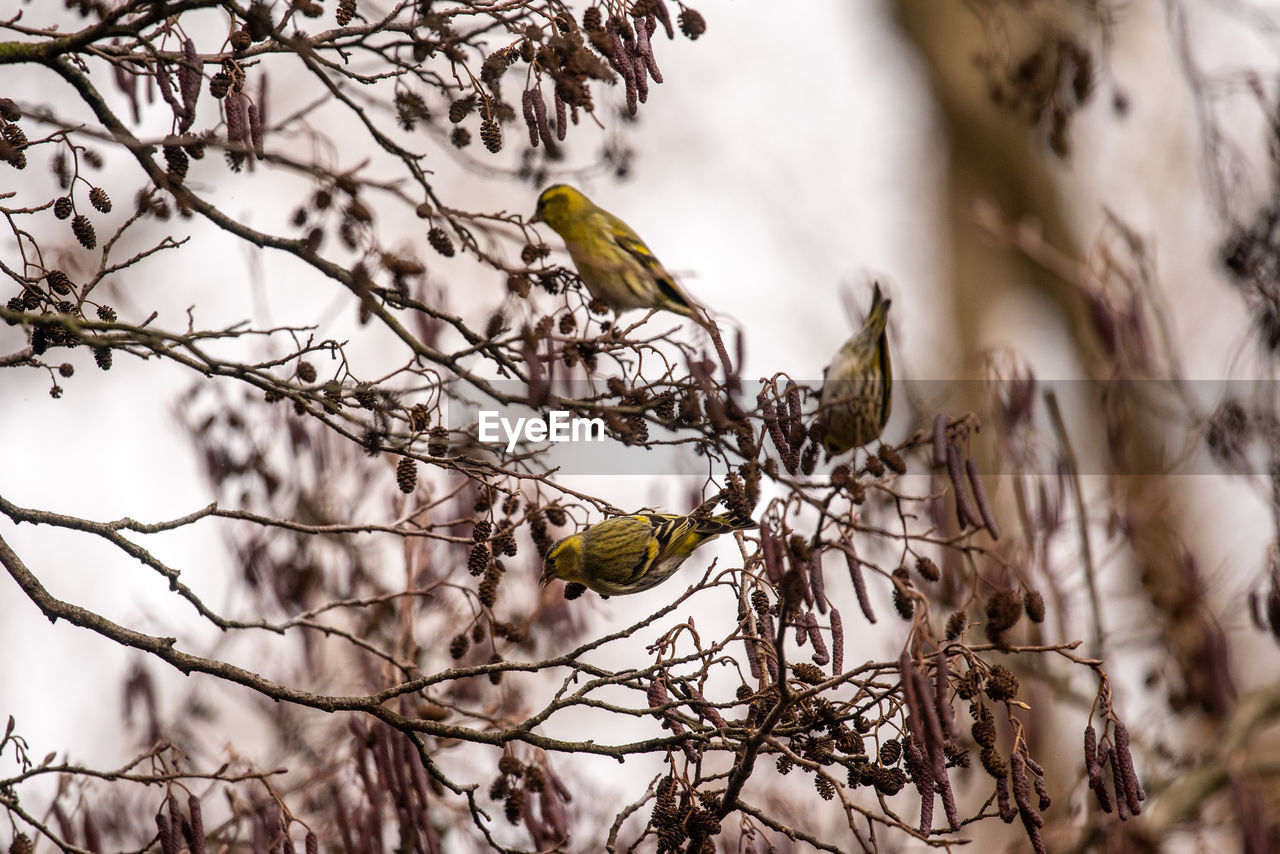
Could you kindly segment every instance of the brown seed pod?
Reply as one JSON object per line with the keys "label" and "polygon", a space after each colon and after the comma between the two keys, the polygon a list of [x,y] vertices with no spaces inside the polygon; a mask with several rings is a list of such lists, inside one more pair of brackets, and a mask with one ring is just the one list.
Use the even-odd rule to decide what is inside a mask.
{"label": "brown seed pod", "polygon": [[691,40],[695,40],[705,33],[706,25],[704,17],[697,11],[686,7],[678,14],[677,21],[682,33]]}
{"label": "brown seed pod", "polygon": [[0,123],[0,135],[12,148],[20,150],[29,146],[29,140],[20,126],[16,124],[6,123]]}
{"label": "brown seed pod", "polygon": [[819,667],[813,664],[807,662],[804,662],[793,665],[792,670],[796,679],[806,684],[813,685],[818,685],[825,681],[825,675]]}
{"label": "brown seed pod", "polygon": [[85,248],[91,250],[95,248],[97,244],[96,234],[92,225],[86,216],[82,215],[77,215],[72,219],[71,226],[74,235],[80,244]]}
{"label": "brown seed pod", "polygon": [[255,42],[264,40],[270,36],[275,24],[273,20],[272,9],[264,0],[253,0],[248,10],[245,21],[245,28]]}
{"label": "brown seed pod", "polygon": [[1024,593],[1023,600],[1024,609],[1029,619],[1034,623],[1040,624],[1044,621],[1046,614],[1045,605],[1043,597],[1037,590],[1029,590]]}
{"label": "brown seed pod", "polygon": [[20,170],[25,169],[27,162],[27,158],[25,152],[5,142],[0,141],[0,158],[15,168]]}
{"label": "brown seed pod", "polygon": [[226,97],[232,85],[232,79],[230,75],[222,70],[213,75],[210,80],[209,89],[211,96],[220,100]]}
{"label": "brown seed pod", "polygon": [[432,248],[444,257],[452,257],[455,253],[455,248],[450,237],[444,229],[438,226],[433,226],[428,232],[428,241]]}
{"label": "brown seed pod", "polygon": [[478,590],[479,600],[484,607],[492,609],[496,601],[496,596],[498,588],[504,573],[502,566],[498,561],[492,561],[485,570],[484,576]]}
{"label": "brown seed pod", "polygon": [[497,122],[490,119],[482,120],[480,132],[481,139],[487,150],[493,153],[498,153],[502,147],[502,133],[500,125]]}
{"label": "brown seed pod", "polygon": [[416,487],[417,477],[417,465],[416,461],[408,457],[402,457],[397,464],[396,477],[397,483],[400,491],[406,494],[412,493]]}
{"label": "brown seed pod", "polygon": [[896,795],[903,789],[906,783],[906,775],[901,769],[891,768],[886,768],[879,766],[868,766],[871,772],[870,777],[870,782],[878,792],[888,796]]}
{"label": "brown seed pod", "polygon": [[885,473],[885,466],[879,457],[875,456],[867,457],[865,467],[866,471],[874,478],[882,477]]}
{"label": "brown seed pod", "polygon": [[892,599],[895,609],[902,619],[909,621],[914,617],[915,603],[909,592],[911,585],[909,577],[905,569],[899,568],[892,573],[894,584]]}
{"label": "brown seed pod", "polygon": [[468,637],[465,633],[459,633],[453,637],[449,645],[449,654],[452,659],[457,660],[467,653],[470,647],[470,641]]}
{"label": "brown seed pod", "polygon": [[474,108],[477,102],[475,95],[469,95],[456,99],[450,105],[448,112],[449,121],[454,124],[460,123]]}
{"label": "brown seed pod", "polygon": [[877,453],[880,460],[891,470],[898,474],[905,474],[907,470],[906,464],[897,450],[888,445],[882,444],[879,448]]}
{"label": "brown seed pod", "polygon": [[448,454],[449,446],[449,430],[441,424],[431,428],[428,446],[428,452],[431,456],[439,458],[444,457]]}
{"label": "brown seed pod", "polygon": [[800,461],[800,470],[806,476],[812,475],[815,469],[820,447],[818,443],[814,442],[810,442],[804,451]]}
{"label": "brown seed pod", "polygon": [[993,746],[987,746],[981,750],[979,756],[984,769],[990,776],[998,780],[1008,777],[1008,766],[998,749]]}
{"label": "brown seed pod", "polygon": [[72,292],[73,286],[66,274],[59,270],[52,270],[47,273],[45,278],[48,285],[54,292],[60,295],[66,295]]}
{"label": "brown seed pod", "polygon": [[494,549],[506,556],[511,557],[515,557],[518,553],[518,543],[511,528],[504,528],[494,540]]}
{"label": "brown seed pod", "polygon": [[470,574],[477,577],[483,574],[489,562],[491,556],[487,544],[480,542],[473,545],[469,555],[467,567]]}
{"label": "brown seed pod", "polygon": [[815,776],[815,787],[820,796],[825,800],[832,800],[835,795],[835,787],[831,780],[823,776]]}
{"label": "brown seed pod", "polygon": [[168,175],[171,182],[177,184],[184,181],[189,169],[189,158],[185,151],[179,146],[175,144],[165,144],[162,149],[167,168]]}
{"label": "brown seed pod", "polygon": [[103,213],[109,213],[112,209],[112,203],[106,191],[101,188],[96,186],[90,189],[88,198],[94,208]]}
{"label": "brown seed pod", "polygon": [[988,639],[1003,648],[1008,645],[1003,635],[1019,621],[1023,613],[1022,603],[1019,596],[1012,590],[1002,589],[992,594],[985,605],[986,623],[985,629]]}
{"label": "brown seed pod", "polygon": [[1019,681],[1013,673],[1002,665],[997,665],[992,668],[985,687],[985,692],[990,699],[997,702],[1011,700],[1017,696]]}
{"label": "brown seed pod", "polygon": [[[985,677],[982,671],[976,668],[970,668],[955,682],[955,688],[957,695],[960,699],[969,700],[976,696],[982,688]],[[980,707],[972,705],[971,709]]]}

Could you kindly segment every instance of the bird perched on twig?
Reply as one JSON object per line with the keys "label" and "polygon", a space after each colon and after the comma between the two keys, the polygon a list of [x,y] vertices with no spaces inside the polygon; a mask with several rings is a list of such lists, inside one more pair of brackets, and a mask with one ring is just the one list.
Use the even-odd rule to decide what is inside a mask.
{"label": "bird perched on twig", "polygon": [[823,431],[823,443],[829,454],[834,456],[864,445],[879,437],[889,417],[892,399],[892,375],[886,330],[887,316],[891,301],[882,297],[878,282],[874,287],[872,303],[868,316],[862,327],[845,342],[825,370],[818,415]]}
{"label": "bird perched on twig", "polygon": [[636,232],[619,218],[596,205],[576,188],[563,184],[547,187],[539,196],[533,222],[544,222],[561,236],[582,280],[592,296],[604,301],[618,313],[637,308],[667,310],[687,317],[706,327],[710,322],[704,310],[683,291]]}
{"label": "bird perched on twig", "polygon": [[557,577],[569,582],[577,582],[605,596],[635,593],[652,588],[671,576],[698,547],[721,534],[757,526],[753,520],[729,513],[710,516],[640,513],[608,519],[562,539],[553,545],[547,555],[541,580],[543,587]]}

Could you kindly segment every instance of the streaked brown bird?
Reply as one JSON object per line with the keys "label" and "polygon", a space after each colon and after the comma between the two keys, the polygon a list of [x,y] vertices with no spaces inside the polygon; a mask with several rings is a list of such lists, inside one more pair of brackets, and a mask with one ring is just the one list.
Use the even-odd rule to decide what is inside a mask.
{"label": "streaked brown bird", "polygon": [[583,282],[593,296],[604,301],[618,313],[638,308],[667,310],[687,317],[705,326],[708,322],[705,311],[687,295],[635,231],[619,218],[595,204],[577,189],[562,183],[544,189],[538,200],[533,222],[544,222],[561,236]]}
{"label": "streaked brown bird", "polygon": [[860,329],[845,342],[825,370],[818,415],[823,431],[823,443],[829,454],[833,456],[867,444],[880,436],[889,417],[892,399],[892,375],[886,328],[887,316],[891,301],[884,298],[877,283],[874,287],[872,304],[866,320]]}
{"label": "streaked brown bird", "polygon": [[552,546],[547,555],[541,580],[544,586],[556,578],[579,583],[605,596],[635,593],[652,588],[671,576],[697,548],[721,534],[757,526],[754,521],[731,514],[706,516],[642,513],[611,518],[562,539]]}

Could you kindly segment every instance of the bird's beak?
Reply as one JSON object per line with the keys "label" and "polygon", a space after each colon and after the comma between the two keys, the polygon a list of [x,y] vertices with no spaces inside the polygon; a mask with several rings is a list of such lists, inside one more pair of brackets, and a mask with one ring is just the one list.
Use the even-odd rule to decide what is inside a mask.
{"label": "bird's beak", "polygon": [[542,214],[541,210],[537,210],[528,222],[532,223],[538,223],[543,222]]}
{"label": "bird's beak", "polygon": [[539,583],[540,587],[545,587],[558,577],[555,572],[554,567],[554,562],[551,558],[547,558],[544,562],[544,567]]}

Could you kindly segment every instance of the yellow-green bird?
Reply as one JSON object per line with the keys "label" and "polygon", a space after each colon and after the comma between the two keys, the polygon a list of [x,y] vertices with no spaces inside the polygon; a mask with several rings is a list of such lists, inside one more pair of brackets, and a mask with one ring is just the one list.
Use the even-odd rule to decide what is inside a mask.
{"label": "yellow-green bird", "polygon": [[577,582],[605,596],[635,593],[652,588],[671,576],[698,547],[721,534],[757,526],[752,520],[729,514],[699,517],[656,513],[642,513],[611,518],[564,538],[553,545],[546,557],[541,582],[544,586],[557,577],[568,582]]}
{"label": "yellow-green bird", "polygon": [[868,316],[861,328],[844,343],[824,372],[824,381],[820,398],[819,417],[823,430],[823,443],[830,455],[842,454],[850,449],[863,446],[880,436],[890,415],[892,375],[886,328],[887,316],[891,301],[882,297],[878,282],[874,287],[872,303]]}
{"label": "yellow-green bird", "polygon": [[547,187],[539,196],[533,222],[544,222],[561,236],[583,282],[593,296],[602,300],[619,313],[633,309],[663,309],[685,316],[705,326],[708,322],[704,311],[678,285],[638,234],[622,220],[596,205],[576,188],[563,184]]}

